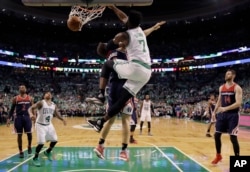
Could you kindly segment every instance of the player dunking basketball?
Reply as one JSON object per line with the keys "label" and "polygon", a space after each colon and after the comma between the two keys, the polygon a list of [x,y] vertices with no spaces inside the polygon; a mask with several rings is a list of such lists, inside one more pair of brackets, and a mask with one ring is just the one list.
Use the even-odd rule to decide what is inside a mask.
{"label": "player dunking basketball", "polygon": [[[131,125],[131,132],[133,132],[135,128],[136,122],[136,118],[134,115],[135,109],[134,98],[132,98],[126,102],[120,112],[122,117],[122,150],[120,154],[120,158],[123,160],[127,161],[129,159],[128,154],[126,149],[127,149],[129,137],[129,126],[130,118],[132,122],[133,120],[133,125]],[[119,94],[123,88],[123,86],[126,81],[126,79],[119,79],[118,75],[115,71],[111,73],[109,83],[108,102],[108,106],[107,110],[109,110],[109,107],[113,105],[118,100],[119,100],[120,95]],[[120,44],[120,46],[118,49],[108,52],[107,45],[108,44],[103,43],[99,43],[97,49],[98,54],[104,57],[106,57],[108,53],[108,60],[116,59],[127,60],[126,51],[125,47]],[[116,117],[114,115],[104,126],[103,130],[101,132],[101,137],[98,143],[98,145],[94,150],[98,157],[104,159],[104,144],[107,136],[113,123],[114,123]],[[159,25],[159,23],[158,22],[157,24],[147,30],[148,35],[156,29],[153,28]],[[130,143],[135,143],[135,141],[132,134],[130,139]]]}
{"label": "player dunking basketball", "polygon": [[139,27],[142,17],[140,12],[134,11],[130,12],[129,17],[120,10],[114,6],[109,8],[111,8],[123,22],[127,24],[128,28],[127,32],[122,32],[117,34],[113,40],[109,41],[107,47],[115,47],[118,45],[122,45],[126,48],[127,56],[128,60],[122,60],[118,59],[112,60],[108,60],[103,64],[99,87],[100,91],[99,95],[96,99],[99,104],[103,104],[104,100],[104,93],[107,81],[111,72],[115,70],[118,74],[119,78],[127,79],[120,93],[120,96],[117,102],[111,106],[105,116],[95,121],[87,121],[97,132],[100,132],[105,122],[117,114],[128,100],[137,94],[140,89],[147,83],[151,76],[151,60],[149,50],[147,43],[146,36],[140,26]]}
{"label": "player dunking basketball", "polygon": [[[133,106],[129,100],[127,103],[121,111],[122,123],[122,150],[120,153],[120,158],[126,161],[129,159],[128,156],[126,149],[127,149],[129,134],[129,121],[133,110]],[[110,78],[109,84],[108,99],[108,103],[107,112],[109,109],[109,107],[113,105],[119,98],[119,94],[126,80],[122,79],[119,79],[117,74],[116,72],[112,72]],[[104,126],[103,130],[101,132],[101,137],[99,141],[98,145],[94,150],[98,157],[102,159],[104,159],[104,144],[111,127],[113,124],[117,116],[113,116]],[[116,50],[110,51],[108,59],[110,60],[114,58],[122,59],[126,60],[127,58],[125,51],[125,48],[121,46]],[[98,51],[97,49],[98,54],[102,54],[101,52],[106,51],[101,49],[106,45],[102,45],[104,46],[98,46]],[[101,55],[104,56],[105,54]]]}
{"label": "player dunking basketball", "polygon": [[[226,72],[225,77],[225,79],[226,83],[219,87],[219,95],[218,100],[213,113],[212,116],[212,120],[214,121],[216,120],[216,131],[214,135],[215,142],[216,152],[217,153],[215,158],[212,162],[212,164],[216,164],[220,161],[222,160],[221,151],[221,137],[222,133],[227,132],[229,133],[231,142],[232,142],[234,152],[235,156],[239,156],[240,154],[240,149],[237,137],[239,124],[239,109],[242,103],[242,89],[239,85],[234,82],[235,76],[236,78],[236,73],[234,70],[230,69]],[[216,119],[215,118],[216,112],[217,114]]]}
{"label": "player dunking basketball", "polygon": [[39,153],[43,147],[45,143],[45,142],[50,141],[50,145],[48,149],[44,152],[44,155],[47,156],[50,161],[52,161],[52,156],[51,152],[57,142],[57,135],[54,127],[51,121],[54,115],[58,118],[63,121],[64,125],[66,125],[66,121],[62,118],[59,112],[57,107],[53,101],[52,103],[52,97],[51,93],[49,91],[45,92],[43,96],[43,100],[42,100],[31,106],[28,110],[29,113],[31,117],[36,117],[35,109],[36,111],[37,109],[36,128],[37,138],[37,142],[38,144],[36,148],[35,155],[33,158],[33,164],[36,166],[41,166],[41,164],[38,158]]}
{"label": "player dunking basketball", "polygon": [[28,113],[28,109],[33,103],[33,98],[26,93],[26,86],[24,85],[20,85],[19,88],[19,95],[18,95],[13,98],[11,108],[9,112],[9,116],[7,120],[7,126],[11,125],[10,124],[10,120],[11,120],[15,111],[16,115],[14,117],[14,125],[15,131],[17,134],[17,139],[19,151],[19,156],[20,158],[24,158],[24,156],[22,144],[22,135],[24,131],[27,135],[28,143],[28,154],[31,154],[32,152],[31,146],[32,140],[32,122],[30,117]]}

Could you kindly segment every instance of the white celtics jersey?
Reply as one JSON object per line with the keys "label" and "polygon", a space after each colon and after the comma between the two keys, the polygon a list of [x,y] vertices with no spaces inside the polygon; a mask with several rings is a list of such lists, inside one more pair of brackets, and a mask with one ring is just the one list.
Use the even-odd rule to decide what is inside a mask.
{"label": "white celtics jersey", "polygon": [[137,27],[137,28],[127,30],[127,32],[129,35],[129,43],[126,49],[127,53],[128,60],[130,61],[134,60],[138,60],[145,63],[149,65],[151,64],[151,61],[149,49],[147,43],[146,37],[141,27]]}
{"label": "white celtics jersey", "polygon": [[149,101],[143,100],[142,108],[142,112],[140,113],[145,114],[150,114],[151,112],[151,102],[152,101],[148,100]]}
{"label": "white celtics jersey", "polygon": [[42,108],[37,111],[37,116],[36,123],[43,125],[47,125],[51,124],[51,121],[53,117],[53,115],[55,111],[55,105],[52,101],[50,105],[49,106],[45,100],[42,100],[42,104],[43,104]]}

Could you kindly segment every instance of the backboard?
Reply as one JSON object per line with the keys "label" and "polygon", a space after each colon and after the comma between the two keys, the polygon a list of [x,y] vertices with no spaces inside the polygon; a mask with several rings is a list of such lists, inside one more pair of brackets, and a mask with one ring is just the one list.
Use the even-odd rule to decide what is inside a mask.
{"label": "backboard", "polygon": [[120,6],[148,6],[152,4],[153,2],[153,0],[22,0],[22,3],[27,6],[69,6],[76,5],[76,4],[80,6],[98,6],[96,5],[103,6],[113,5]]}

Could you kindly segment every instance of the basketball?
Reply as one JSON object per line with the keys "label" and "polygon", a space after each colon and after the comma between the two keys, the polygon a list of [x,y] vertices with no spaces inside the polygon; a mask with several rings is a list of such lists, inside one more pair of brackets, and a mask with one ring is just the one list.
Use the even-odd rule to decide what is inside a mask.
{"label": "basketball", "polygon": [[67,25],[70,30],[76,32],[76,31],[80,31],[81,29],[81,25],[82,21],[81,21],[80,17],[76,16],[69,16],[68,20],[67,21]]}

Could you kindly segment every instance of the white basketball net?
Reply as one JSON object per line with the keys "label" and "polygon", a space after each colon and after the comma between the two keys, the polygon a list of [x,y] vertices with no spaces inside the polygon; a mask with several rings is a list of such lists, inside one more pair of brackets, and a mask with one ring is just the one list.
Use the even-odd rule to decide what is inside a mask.
{"label": "white basketball net", "polygon": [[98,6],[86,7],[75,5],[71,7],[71,11],[69,15],[70,16],[76,16],[80,18],[82,22],[81,24],[81,28],[79,29],[81,29],[83,25],[94,19],[102,16],[102,14],[106,7],[104,6]]}

